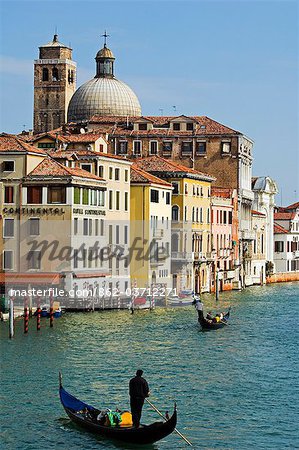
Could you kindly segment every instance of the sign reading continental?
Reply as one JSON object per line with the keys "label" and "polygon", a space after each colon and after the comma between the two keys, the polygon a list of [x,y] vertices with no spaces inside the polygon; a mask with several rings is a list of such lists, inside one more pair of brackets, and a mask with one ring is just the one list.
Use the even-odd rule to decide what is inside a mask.
{"label": "sign reading continental", "polygon": [[36,207],[38,208],[32,207],[33,208],[25,207],[10,207],[12,208],[4,207],[2,211],[3,214],[21,214],[19,213],[26,215],[61,215],[65,214],[65,210],[63,208],[43,207]]}

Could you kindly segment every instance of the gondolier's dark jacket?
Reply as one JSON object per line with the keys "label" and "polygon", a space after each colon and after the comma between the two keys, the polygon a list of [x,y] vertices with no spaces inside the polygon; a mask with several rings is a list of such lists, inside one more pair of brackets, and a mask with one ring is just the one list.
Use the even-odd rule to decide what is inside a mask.
{"label": "gondolier's dark jacket", "polygon": [[144,378],[139,376],[135,376],[130,380],[129,385],[129,393],[130,397],[137,398],[141,398],[143,399],[149,396],[149,387],[147,382]]}

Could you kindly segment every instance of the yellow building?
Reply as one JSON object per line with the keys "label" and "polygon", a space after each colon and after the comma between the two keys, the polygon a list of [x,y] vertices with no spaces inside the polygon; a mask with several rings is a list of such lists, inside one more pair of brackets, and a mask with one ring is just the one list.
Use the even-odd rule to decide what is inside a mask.
{"label": "yellow building", "polygon": [[172,235],[171,239],[172,255],[172,267],[173,287],[177,289],[177,293],[195,291],[196,293],[209,291],[210,285],[211,240],[211,183],[216,179],[211,176],[155,155],[150,157],[137,160],[136,164],[144,170],[172,184],[173,188],[172,197]]}
{"label": "yellow building", "polygon": [[135,165],[131,166],[131,237],[130,264],[131,276],[133,287],[137,287],[139,296],[143,294],[142,290],[147,289],[146,294],[154,290],[157,295],[165,295],[165,289],[170,288],[172,283],[171,276],[171,260],[170,256],[171,226],[171,198],[172,188],[171,184],[144,171]]}

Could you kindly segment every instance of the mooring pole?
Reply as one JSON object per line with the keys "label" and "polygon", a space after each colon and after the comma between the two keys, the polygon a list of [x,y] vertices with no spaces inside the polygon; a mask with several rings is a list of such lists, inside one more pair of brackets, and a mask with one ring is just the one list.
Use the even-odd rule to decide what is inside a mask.
{"label": "mooring pole", "polygon": [[216,269],[216,285],[215,287],[216,301],[220,300],[219,299],[219,271],[217,267]]}
{"label": "mooring pole", "polygon": [[53,303],[53,299],[54,298],[50,297],[50,327],[53,327],[54,323],[54,318]]}
{"label": "mooring pole", "polygon": [[9,338],[13,338],[14,334],[14,305],[13,300],[14,299],[10,298],[9,303]]}
{"label": "mooring pole", "polygon": [[28,303],[28,299],[29,298],[25,297],[24,302],[24,333],[26,334],[28,333],[29,323],[29,318]]}

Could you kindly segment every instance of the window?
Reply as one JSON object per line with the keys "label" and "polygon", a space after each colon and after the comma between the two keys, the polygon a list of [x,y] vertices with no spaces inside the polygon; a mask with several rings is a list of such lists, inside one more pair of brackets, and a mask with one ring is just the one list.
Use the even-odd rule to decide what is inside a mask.
{"label": "window", "polygon": [[74,235],[77,235],[78,233],[78,223],[79,219],[77,218],[75,218],[74,221]]}
{"label": "window", "polygon": [[124,227],[124,243],[125,245],[128,244],[128,227],[126,224]]}
{"label": "window", "polygon": [[124,203],[124,207],[125,211],[128,211],[128,192],[125,192]]}
{"label": "window", "polygon": [[92,171],[92,165],[90,164],[81,164],[81,169],[87,171],[91,173]]}
{"label": "window", "polygon": [[147,130],[147,123],[140,123],[138,127],[140,131],[141,130]]}
{"label": "window", "polygon": [[71,84],[74,82],[74,71],[72,70],[68,70],[68,83]]}
{"label": "window", "polygon": [[29,221],[29,235],[32,236],[36,236],[40,235],[40,219],[38,218],[30,218]]}
{"label": "window", "polygon": [[221,145],[221,149],[222,153],[230,153],[231,151],[231,143],[229,142],[222,142]]}
{"label": "window", "polygon": [[200,208],[200,223],[203,223],[203,208]]}
{"label": "window", "polygon": [[193,148],[192,141],[184,141],[186,142],[182,142],[181,146],[181,150],[182,154],[187,154],[185,153],[189,154],[192,153]]}
{"label": "window", "polygon": [[52,80],[55,81],[59,81],[59,73],[57,68],[55,66],[52,70]]}
{"label": "window", "polygon": [[164,141],[163,144],[163,152],[166,153],[171,153],[172,151],[172,141]]}
{"label": "window", "polygon": [[111,167],[109,167],[109,179],[112,180],[113,178],[113,168]]}
{"label": "window", "polygon": [[40,186],[30,186],[32,187],[27,187],[27,203],[30,204],[41,204],[42,202],[42,187]]}
{"label": "window", "polygon": [[197,146],[196,151],[198,155],[206,154],[206,142],[197,142]]}
{"label": "window", "polygon": [[173,189],[173,193],[174,195],[178,195],[179,193],[179,183],[177,182],[172,182]]}
{"label": "window", "polygon": [[118,154],[123,155],[127,155],[128,151],[128,142],[126,141],[119,141],[118,143],[117,152]]}
{"label": "window", "polygon": [[14,187],[12,186],[5,186],[4,189],[4,203],[8,203],[9,204],[14,203]]}
{"label": "window", "polygon": [[180,123],[173,123],[173,130],[178,131],[180,130]]}
{"label": "window", "polygon": [[5,218],[4,221],[3,233],[3,237],[6,238],[14,237],[14,219],[9,218]]}
{"label": "window", "polygon": [[185,183],[184,190],[184,191],[187,196],[188,192],[188,185],[189,184]]}
{"label": "window", "polygon": [[159,203],[159,191],[154,189],[151,189],[151,202],[155,203]]}
{"label": "window", "polygon": [[104,165],[103,167],[102,165],[98,167],[98,176],[102,178],[104,177]]}
{"label": "window", "polygon": [[191,122],[187,122],[186,127],[187,130],[189,131],[193,131],[193,123]]}
{"label": "window", "polygon": [[120,191],[116,191],[116,210],[119,211],[120,209]]}
{"label": "window", "polygon": [[104,234],[104,220],[102,219],[100,219],[100,235],[103,236]]}
{"label": "window", "polygon": [[224,210],[223,213],[223,223],[226,224],[227,224],[227,211]]}
{"label": "window", "polygon": [[207,209],[207,222],[209,225],[210,221],[210,209]]}
{"label": "window", "polygon": [[5,250],[4,252],[3,250],[3,266],[4,270],[12,270],[13,268],[13,251],[9,250]]}
{"label": "window", "polygon": [[38,148],[55,148],[55,142],[51,142],[53,143],[38,143]]}
{"label": "window", "polygon": [[98,193],[97,190],[90,190],[90,198],[91,196],[90,201],[91,199],[90,204],[93,206],[97,206],[97,197]]}
{"label": "window", "polygon": [[284,242],[282,241],[276,241],[275,244],[275,252],[284,252]]}
{"label": "window", "polygon": [[85,236],[89,235],[89,227],[88,220],[89,219],[85,218],[83,220],[83,235]]}
{"label": "window", "polygon": [[89,203],[89,189],[87,188],[83,188],[82,199],[82,204],[84,205],[88,205]]}
{"label": "window", "polygon": [[109,190],[109,210],[112,210],[113,208],[113,191],[111,190]]}
{"label": "window", "polygon": [[170,204],[170,192],[166,192],[166,204]]}
{"label": "window", "polygon": [[80,191],[81,191],[79,187],[75,187],[74,190],[74,204],[80,204]]}
{"label": "window", "polygon": [[128,182],[128,174],[129,172],[126,168],[125,173],[125,182]]}
{"label": "window", "polygon": [[28,267],[29,271],[31,269],[37,270],[41,268],[41,252],[39,251],[30,251],[28,254]]}
{"label": "window", "polygon": [[42,81],[48,81],[49,79],[49,73],[48,68],[43,68],[42,73]]}
{"label": "window", "polygon": [[176,205],[175,204],[172,208],[172,221],[178,221],[179,219],[179,207]]}
{"label": "window", "polygon": [[[108,239],[108,243],[111,244],[113,243],[113,226],[111,225],[109,225],[109,232]],[[112,258],[109,258],[109,260],[112,260]]]}
{"label": "window", "polygon": [[105,191],[100,190],[98,193],[98,206],[105,206]]}
{"label": "window", "polygon": [[115,243],[118,244],[119,244],[120,240],[120,229],[119,225],[116,225],[116,230]]}
{"label": "window", "polygon": [[232,211],[229,211],[228,216],[228,223],[231,224],[232,224]]}
{"label": "window", "polygon": [[15,170],[15,161],[11,160],[6,160],[8,161],[3,161],[2,165],[3,169],[3,172],[14,172]]}
{"label": "window", "polygon": [[156,141],[150,141],[150,154],[152,155],[156,155],[158,151],[158,142]]}
{"label": "window", "polygon": [[51,186],[49,187],[48,188],[48,203],[51,204],[65,204],[66,202],[66,189],[65,187]]}
{"label": "window", "polygon": [[133,151],[134,155],[140,155],[141,153],[141,149],[142,145],[141,141],[136,141],[138,140],[134,141],[133,142]]}
{"label": "window", "polygon": [[115,180],[118,181],[119,181],[120,177],[120,170],[121,169],[117,168],[115,170]]}

